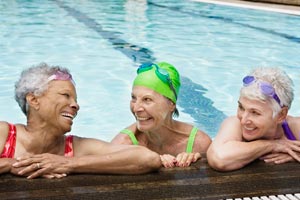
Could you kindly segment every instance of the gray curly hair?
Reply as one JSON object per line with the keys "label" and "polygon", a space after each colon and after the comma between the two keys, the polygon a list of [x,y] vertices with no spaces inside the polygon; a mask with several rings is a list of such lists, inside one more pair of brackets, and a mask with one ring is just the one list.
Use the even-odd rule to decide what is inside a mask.
{"label": "gray curly hair", "polygon": [[15,84],[15,99],[18,103],[23,113],[27,116],[28,112],[28,105],[26,99],[27,94],[31,93],[37,96],[39,96],[43,94],[48,88],[49,79],[48,78],[58,72],[65,74],[71,75],[68,69],[58,66],[49,66],[49,65],[45,63],[41,63],[39,64],[31,67],[22,71],[21,75],[19,79]]}
{"label": "gray curly hair", "polygon": [[[293,86],[293,82],[291,78],[284,71],[277,67],[260,67],[253,70],[249,75],[254,77],[256,80],[256,84],[250,84],[252,85],[242,87],[240,91],[240,96],[243,96],[247,98],[252,99],[264,101],[270,101],[273,112],[273,118],[280,112],[282,106],[286,106],[290,108],[294,97]],[[280,100],[281,106],[275,99],[270,97],[263,94],[258,86],[259,82],[266,82],[271,84],[275,90],[275,92]]]}

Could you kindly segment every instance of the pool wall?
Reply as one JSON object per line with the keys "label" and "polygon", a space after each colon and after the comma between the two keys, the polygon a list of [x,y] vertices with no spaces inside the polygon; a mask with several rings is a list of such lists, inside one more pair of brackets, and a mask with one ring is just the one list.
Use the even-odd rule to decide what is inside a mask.
{"label": "pool wall", "polygon": [[256,2],[271,3],[281,4],[290,5],[300,5],[300,1],[298,0],[246,0],[249,1]]}

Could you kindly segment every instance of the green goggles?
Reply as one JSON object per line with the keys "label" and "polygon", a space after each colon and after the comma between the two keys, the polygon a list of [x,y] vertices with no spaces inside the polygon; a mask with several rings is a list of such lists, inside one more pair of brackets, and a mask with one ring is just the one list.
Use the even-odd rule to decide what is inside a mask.
{"label": "green goggles", "polygon": [[157,65],[153,63],[146,63],[141,65],[140,65],[138,69],[137,70],[137,74],[143,73],[143,72],[151,70],[154,66],[155,68],[155,73],[160,80],[168,85],[174,94],[177,101],[177,95],[174,87],[169,74],[168,71],[162,68],[161,68]]}

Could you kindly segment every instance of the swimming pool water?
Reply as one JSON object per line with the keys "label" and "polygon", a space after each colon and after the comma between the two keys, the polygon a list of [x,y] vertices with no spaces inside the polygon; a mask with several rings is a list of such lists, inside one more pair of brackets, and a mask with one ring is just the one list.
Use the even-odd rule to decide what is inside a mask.
{"label": "swimming pool water", "polygon": [[134,122],[134,118],[130,112],[129,107],[131,84],[136,72],[136,68],[140,63],[152,61],[167,61],[177,67],[181,74],[182,86],[178,102],[180,114],[179,119],[194,124],[214,137],[222,120],[227,116],[235,114],[239,89],[244,75],[256,66],[278,66],[284,69],[293,79],[295,86],[295,99],[289,114],[300,116],[300,78],[299,74],[300,52],[300,17],[291,15],[181,0],[131,0],[123,1],[119,0],[101,1],[76,0],[54,1],[30,0],[26,1],[0,1],[0,120],[9,121],[13,123],[25,123],[25,119],[13,97],[14,84],[22,69],[41,62],[68,67],[74,76],[78,93],[78,100],[81,108],[73,126],[72,134],[103,139],[108,141],[123,128]]}

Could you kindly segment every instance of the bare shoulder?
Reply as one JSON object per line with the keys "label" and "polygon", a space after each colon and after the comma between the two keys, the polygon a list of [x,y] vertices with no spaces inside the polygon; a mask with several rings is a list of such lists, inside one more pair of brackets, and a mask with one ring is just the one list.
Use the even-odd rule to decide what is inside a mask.
{"label": "bare shoulder", "polygon": [[236,140],[240,141],[241,139],[242,132],[241,131],[241,125],[239,119],[235,116],[231,116],[227,118],[222,122],[222,123],[216,136],[214,140],[214,142],[223,142],[231,140]]}
{"label": "bare shoulder", "polygon": [[203,131],[199,129],[198,130],[195,141],[195,146],[199,147],[198,148],[198,151],[201,152],[206,152],[212,141],[210,136],[206,133]]}
{"label": "bare shoulder", "polygon": [[295,125],[299,125],[300,127],[300,117],[296,117],[292,116],[289,115],[287,118],[288,124]]}
{"label": "bare shoulder", "polygon": [[300,134],[297,133],[300,133],[300,117],[298,117],[288,116],[287,118],[288,124],[294,134],[298,141],[299,139],[300,141]]}
{"label": "bare shoulder", "polygon": [[111,153],[116,152],[127,149],[139,147],[140,146],[129,145],[113,144],[109,142],[98,139],[92,138],[87,138],[75,136],[73,138],[74,155],[77,157],[79,156],[94,155],[105,155]]}
{"label": "bare shoulder", "polygon": [[0,121],[0,139],[2,140],[4,137],[6,139],[8,134],[9,128],[8,123],[3,121]]}
{"label": "bare shoulder", "polygon": [[127,134],[121,133],[117,134],[111,141],[111,143],[116,144],[133,144],[130,138]]}
{"label": "bare shoulder", "polygon": [[[126,144],[130,145],[133,144],[133,143],[129,135],[122,132],[121,134],[121,132],[117,134],[111,141],[111,143],[116,144]],[[137,127],[136,129],[136,125],[135,123],[126,128],[126,130],[132,132],[136,137],[136,133]]]}
{"label": "bare shoulder", "polygon": [[7,137],[8,135],[9,127],[7,122],[1,121],[0,122],[0,150],[1,152],[6,142]]}
{"label": "bare shoulder", "polygon": [[73,143],[74,153],[76,156],[89,155],[93,155],[98,153],[96,152],[101,152],[104,147],[109,143],[107,142],[99,139],[91,138],[86,138],[77,136],[73,136]]}
{"label": "bare shoulder", "polygon": [[[193,149],[195,152],[206,152],[208,148],[211,143],[211,139],[209,135],[202,130],[200,130],[199,127],[195,136],[194,142]],[[194,127],[193,125],[183,122],[179,122],[178,120],[178,125],[182,127],[180,128],[179,128],[187,137],[187,142],[188,140],[192,130]]]}
{"label": "bare shoulder", "polygon": [[230,116],[226,118],[225,118],[222,123],[223,124],[227,124],[228,123],[233,124],[240,123],[239,118],[238,120],[237,116]]}

